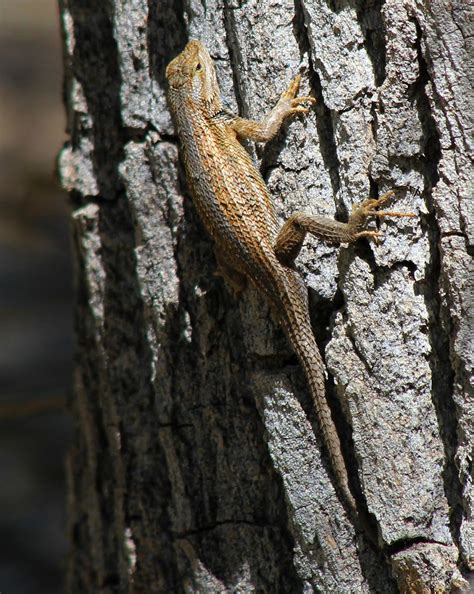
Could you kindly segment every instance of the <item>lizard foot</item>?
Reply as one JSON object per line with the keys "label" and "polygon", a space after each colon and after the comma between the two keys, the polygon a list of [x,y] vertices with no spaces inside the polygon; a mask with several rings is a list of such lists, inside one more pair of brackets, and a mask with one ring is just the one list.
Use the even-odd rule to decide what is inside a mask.
{"label": "lizard foot", "polygon": [[362,208],[366,217],[372,216],[379,217],[393,216],[394,217],[407,217],[412,218],[418,216],[413,213],[404,213],[396,211],[379,211],[375,209],[386,204],[395,193],[392,189],[390,191],[380,197],[381,198],[375,199],[369,198],[355,206]]}
{"label": "lizard foot", "polygon": [[[295,114],[304,114],[309,112],[311,106],[315,104],[317,100],[313,97],[309,96],[296,97],[297,92],[298,92],[301,80],[301,76],[299,73],[291,82],[287,89],[282,94],[279,101],[280,104],[285,107],[285,113],[284,117]],[[310,104],[310,107],[304,106]]]}
{"label": "lizard foot", "polygon": [[386,204],[395,194],[392,189],[377,199],[369,198],[361,202],[354,205],[349,221],[349,225],[354,231],[353,236],[353,240],[365,237],[373,240],[377,244],[382,234],[376,231],[364,230],[363,229],[369,217],[405,217],[412,218],[418,216],[413,213],[407,213],[395,211],[384,211],[376,210],[377,208]]}

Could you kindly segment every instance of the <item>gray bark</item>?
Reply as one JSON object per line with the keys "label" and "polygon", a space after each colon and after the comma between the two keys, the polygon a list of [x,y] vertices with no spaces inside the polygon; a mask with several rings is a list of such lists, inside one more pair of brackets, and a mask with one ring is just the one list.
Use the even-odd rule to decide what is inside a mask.
{"label": "gray bark", "polygon": [[[69,140],[58,159],[62,184],[72,195],[77,287],[77,359],[73,411],[77,431],[68,465],[71,550],[68,565],[69,592],[442,592],[465,587],[474,563],[472,456],[473,430],[472,277],[472,174],[469,133],[472,128],[471,38],[468,3],[420,0],[171,1],[61,0]],[[298,70],[304,73],[303,93],[312,92],[319,102],[310,116],[287,123],[279,136],[266,147],[250,148],[269,186],[282,221],[296,210],[346,218],[353,202],[397,187],[396,209],[418,213],[417,219],[388,219],[381,224],[385,237],[380,246],[364,242],[335,249],[308,239],[298,262],[310,294],[314,330],[328,366],[328,392],[357,499],[371,522],[355,527],[338,496],[301,370],[263,300],[251,288],[237,301],[217,276],[212,246],[193,208],[179,162],[179,149],[165,100],[164,67],[192,37],[204,41],[215,59],[224,100],[246,117],[261,118]]]}

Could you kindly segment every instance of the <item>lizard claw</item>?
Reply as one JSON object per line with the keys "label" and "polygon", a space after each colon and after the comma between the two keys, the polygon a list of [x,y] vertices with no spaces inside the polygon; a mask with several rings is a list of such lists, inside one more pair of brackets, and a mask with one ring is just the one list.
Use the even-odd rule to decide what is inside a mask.
{"label": "lizard claw", "polygon": [[287,113],[287,115],[301,114],[305,114],[309,112],[310,111],[309,108],[299,106],[297,107],[291,108]]}
{"label": "lizard claw", "polygon": [[372,239],[377,246],[378,246],[380,238],[384,236],[381,232],[368,230],[364,230],[357,233],[355,237],[356,239],[365,238]]}
{"label": "lizard claw", "polygon": [[284,110],[284,117],[291,115],[308,113],[310,108],[316,101],[315,97],[308,96],[296,97],[297,92],[298,92],[301,80],[301,76],[299,73],[292,81],[285,92],[281,95],[280,104]]}
{"label": "lizard claw", "polygon": [[380,218],[385,217],[416,217],[415,213],[405,213],[393,211],[385,211],[375,210],[380,206],[386,204],[395,193],[393,189],[377,199],[369,198],[359,203],[354,205],[352,213],[348,224],[354,229],[354,239],[365,238],[372,239],[377,245],[382,234],[378,231],[366,230],[362,230],[366,223],[369,217],[376,217]]}
{"label": "lizard claw", "polygon": [[309,104],[313,105],[316,103],[316,99],[314,97],[310,96],[304,96],[300,97],[294,98],[291,101],[291,105],[292,107],[296,107],[300,105],[309,103]]}
{"label": "lizard claw", "polygon": [[404,217],[413,218],[417,216],[415,213],[404,213],[396,211],[377,211],[371,210],[367,212],[368,217],[369,216],[382,217]]}
{"label": "lizard claw", "polygon": [[395,193],[392,189],[390,191],[386,193],[377,199],[369,198],[365,200],[358,205],[362,210],[366,217],[372,216],[377,217],[385,217],[389,216],[398,217],[407,217],[412,218],[418,216],[413,213],[405,213],[393,211],[384,211],[374,210],[379,207],[385,205],[391,198]]}
{"label": "lizard claw", "polygon": [[299,73],[291,82],[287,89],[283,92],[281,96],[281,100],[286,101],[292,106],[290,107],[296,107],[302,104],[308,103],[312,104],[316,103],[316,98],[309,96],[296,97],[300,86],[301,79],[301,75]]}
{"label": "lizard claw", "polygon": [[301,80],[301,76],[299,73],[291,82],[286,91],[282,94],[282,98],[285,99],[294,99],[299,89],[300,84]]}
{"label": "lizard claw", "polygon": [[369,199],[372,203],[373,207],[376,208],[381,206],[385,204],[389,201],[391,197],[395,195],[395,191],[394,190],[390,190],[377,199],[373,199],[369,198]]}

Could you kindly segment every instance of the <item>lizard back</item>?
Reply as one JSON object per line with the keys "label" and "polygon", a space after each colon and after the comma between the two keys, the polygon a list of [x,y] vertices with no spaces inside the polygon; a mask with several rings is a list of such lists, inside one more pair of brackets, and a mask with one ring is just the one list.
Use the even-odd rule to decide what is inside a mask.
{"label": "lizard back", "polygon": [[248,273],[255,272],[255,259],[261,260],[270,253],[278,232],[278,222],[270,196],[262,177],[254,165],[250,157],[233,132],[226,129],[224,124],[214,123],[211,118],[200,112],[196,113],[192,108],[180,111],[176,118],[182,141],[182,152],[188,180],[192,190],[194,203],[208,231],[220,249],[231,254],[239,260]]}

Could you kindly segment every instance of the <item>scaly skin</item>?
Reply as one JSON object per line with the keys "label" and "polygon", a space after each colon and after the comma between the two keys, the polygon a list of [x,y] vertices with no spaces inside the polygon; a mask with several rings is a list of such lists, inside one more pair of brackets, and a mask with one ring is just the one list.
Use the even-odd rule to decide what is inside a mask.
{"label": "scaly skin", "polygon": [[341,223],[328,218],[295,213],[279,231],[277,217],[267,187],[237,137],[249,138],[260,142],[270,140],[277,132],[286,116],[308,112],[307,105],[316,101],[311,97],[296,97],[301,79],[298,75],[283,94],[274,109],[260,123],[235,116],[223,109],[213,61],[204,45],[197,41],[190,41],[185,48],[167,67],[166,74],[169,83],[168,100],[181,142],[183,159],[195,206],[215,244],[220,273],[236,292],[240,292],[248,279],[265,295],[281,323],[304,370],[311,392],[319,424],[337,482],[350,509],[357,513],[355,501],[349,489],[348,478],[339,439],[325,395],[325,368],[315,340],[309,319],[307,289],[294,268],[294,262],[307,232],[333,243],[352,242],[363,236],[377,240],[379,232],[363,230],[369,216],[415,216],[410,214],[374,211],[376,207],[385,204],[392,192],[377,200],[369,199],[355,206],[348,223]]}

